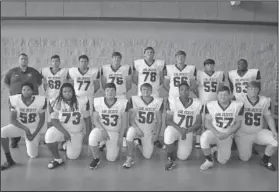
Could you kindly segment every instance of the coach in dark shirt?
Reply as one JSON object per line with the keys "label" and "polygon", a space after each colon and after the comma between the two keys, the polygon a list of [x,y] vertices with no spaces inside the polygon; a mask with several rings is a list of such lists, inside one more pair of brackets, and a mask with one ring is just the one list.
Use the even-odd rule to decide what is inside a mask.
{"label": "coach in dark shirt", "polygon": [[[4,81],[6,85],[7,85],[9,89],[10,95],[20,94],[21,92],[21,87],[22,83],[27,82],[29,82],[33,84],[34,88],[34,94],[38,95],[39,91],[38,90],[39,87],[42,83],[42,76],[37,70],[33,68],[28,66],[28,57],[25,53],[21,53],[19,56],[19,67],[16,67],[9,70],[5,77]],[[15,137],[17,138],[12,138],[11,146],[12,148],[16,148],[20,139],[20,137]]]}

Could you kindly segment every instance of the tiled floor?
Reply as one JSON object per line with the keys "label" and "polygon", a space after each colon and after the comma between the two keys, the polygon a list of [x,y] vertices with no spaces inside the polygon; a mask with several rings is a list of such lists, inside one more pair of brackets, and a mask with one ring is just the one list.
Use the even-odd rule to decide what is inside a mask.
{"label": "tiled floor", "polygon": [[[67,164],[54,170],[47,170],[47,164],[51,158],[46,146],[40,146],[40,157],[35,159],[29,159],[26,154],[25,147],[22,143],[19,149],[11,150],[15,160],[18,164],[9,170],[1,172],[1,190],[18,190],[22,191],[29,190],[66,190],[70,191],[81,190],[124,190],[181,190],[185,191],[192,190],[204,190],[202,191],[217,190],[229,191],[236,190],[265,191],[278,190],[277,184],[278,180],[278,172],[272,172],[259,165],[259,156],[254,156],[250,162],[239,162],[235,153],[227,165],[223,165],[217,164],[213,169],[203,172],[198,169],[204,158],[199,150],[194,150],[189,160],[185,161],[177,161],[177,167],[168,172],[163,169],[166,162],[165,154],[165,150],[157,150],[151,160],[146,160],[137,152],[134,166],[129,170],[121,168],[125,158],[125,152],[122,152],[120,157],[115,163],[109,163],[102,157],[100,168],[93,170],[89,169],[89,164],[91,160],[87,147],[85,146],[81,157],[77,160],[67,160]],[[1,151],[1,161],[2,163],[5,159]],[[277,167],[278,159],[272,158]]]}

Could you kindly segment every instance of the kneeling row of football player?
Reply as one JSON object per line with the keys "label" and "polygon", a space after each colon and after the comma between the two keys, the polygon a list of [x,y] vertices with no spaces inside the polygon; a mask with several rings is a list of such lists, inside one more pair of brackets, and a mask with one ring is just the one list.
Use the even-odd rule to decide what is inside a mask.
{"label": "kneeling row of football player", "polygon": [[[129,102],[126,98],[116,98],[116,87],[114,83],[106,83],[105,88],[105,97],[94,98],[91,102],[87,97],[77,97],[71,83],[64,83],[61,87],[58,97],[48,102],[45,96],[32,95],[34,86],[29,83],[22,83],[22,93],[9,97],[11,113],[11,123],[1,129],[1,144],[7,160],[1,167],[1,171],[16,165],[9,150],[9,137],[25,136],[27,153],[30,158],[38,157],[39,139],[39,133],[45,121],[45,111],[48,107],[52,125],[46,130],[45,141],[53,157],[48,166],[49,170],[55,168],[64,163],[58,149],[58,142],[64,142],[67,158],[76,159],[80,156],[83,143],[88,141],[93,157],[90,168],[95,169],[100,163],[99,142],[106,141],[106,159],[112,162],[116,160],[123,142],[123,137],[126,132],[127,152],[127,158],[122,167],[129,168],[134,164],[133,155],[135,144],[145,158],[150,159],[153,153],[154,146],[163,146],[158,139],[163,120],[162,115],[166,110],[166,128],[164,132],[164,140],[168,161],[164,169],[169,170],[175,167],[175,159],[185,160],[191,155],[194,136],[193,134],[202,127],[202,116],[205,115],[205,125],[206,129],[201,136],[201,147],[205,157],[205,162],[201,165],[200,170],[206,170],[214,166],[214,151],[211,147],[215,144],[218,162],[224,164],[230,159],[232,142],[234,138],[237,145],[240,160],[247,161],[251,158],[253,143],[266,146],[265,151],[260,163],[270,170],[276,170],[270,159],[277,149],[278,144],[275,123],[272,117],[270,107],[270,98],[259,96],[260,84],[254,80],[248,83],[247,95],[243,101],[232,101],[229,88],[225,86],[218,87],[218,100],[209,102],[204,107],[199,99],[189,97],[190,88],[186,82],[179,85],[179,97],[170,97],[166,99],[151,96],[152,86],[148,83],[142,84],[140,88],[142,96],[132,96]],[[263,124],[264,118],[271,130],[263,129]],[[91,130],[92,124],[90,111],[93,111],[93,120],[95,127]],[[92,110],[90,104],[92,102]]]}

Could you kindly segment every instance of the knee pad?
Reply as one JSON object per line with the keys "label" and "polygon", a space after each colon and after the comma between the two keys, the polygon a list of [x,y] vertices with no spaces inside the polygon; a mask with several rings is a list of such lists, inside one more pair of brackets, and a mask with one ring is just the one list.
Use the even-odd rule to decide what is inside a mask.
{"label": "knee pad", "polygon": [[132,142],[132,140],[133,142],[136,137],[136,129],[133,127],[129,127],[129,129],[127,131],[126,137],[126,141]]}

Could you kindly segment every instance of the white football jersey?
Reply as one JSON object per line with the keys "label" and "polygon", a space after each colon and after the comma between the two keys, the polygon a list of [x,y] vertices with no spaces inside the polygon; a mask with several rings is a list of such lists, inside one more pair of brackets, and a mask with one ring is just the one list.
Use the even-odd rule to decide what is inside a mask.
{"label": "white football jersey", "polygon": [[190,80],[196,78],[196,67],[193,65],[187,65],[182,69],[180,69],[176,66],[178,65],[166,65],[166,78],[170,79],[170,84],[169,97],[179,97],[179,85],[183,82],[187,82],[190,87]]}
{"label": "white football jersey", "polygon": [[115,132],[119,132],[121,128],[122,124],[121,120],[121,116],[124,112],[128,112],[129,108],[128,101],[127,99],[121,99],[117,98],[114,100],[116,100],[114,104],[111,106],[109,106],[106,102],[105,97],[96,97],[98,98],[94,98],[93,105],[93,111],[99,113],[100,123],[104,126],[107,131]]}
{"label": "white football jersey", "polygon": [[190,127],[194,124],[196,120],[196,116],[202,113],[203,110],[201,101],[199,99],[195,98],[190,98],[189,102],[190,102],[188,106],[186,108],[183,104],[180,99],[180,97],[172,97],[174,98],[170,98],[166,101],[168,102],[167,108],[167,112],[173,114],[173,121],[181,127],[185,128],[186,129]]}
{"label": "white football jersey", "polygon": [[264,96],[259,96],[259,98],[257,102],[253,104],[249,99],[247,95],[244,98],[243,102],[244,104],[244,117],[243,119],[241,128],[237,131],[239,132],[250,133],[254,133],[260,131],[262,128],[263,130],[264,120],[264,115],[270,115],[271,113],[271,103],[270,98],[268,98]]}
{"label": "white football jersey", "polygon": [[134,68],[137,72],[138,70],[138,94],[140,97],[141,93],[140,88],[143,83],[148,83],[152,85],[152,96],[159,96],[160,80],[160,73],[164,71],[163,70],[165,66],[165,61],[156,59],[152,65],[148,65],[145,61],[144,59],[139,59],[134,61]]}
{"label": "white football jersey", "polygon": [[224,82],[224,72],[222,71],[216,71],[211,75],[210,75],[203,71],[199,71],[197,72],[198,90],[199,94],[199,98],[203,104],[209,101],[217,100],[217,91],[220,83]]}
{"label": "white football jersey", "polygon": [[114,83],[116,86],[116,96],[126,96],[127,91],[126,86],[126,77],[132,74],[130,66],[126,65],[123,65],[115,71],[112,67],[111,65],[103,65],[101,69],[101,75],[102,75],[106,78],[106,82],[109,83]]}
{"label": "white football jersey", "polygon": [[65,68],[60,68],[58,72],[54,74],[51,69],[53,68],[51,67],[45,67],[47,68],[43,68],[41,72],[42,74],[42,75],[47,83],[47,91],[46,89],[47,98],[50,99],[57,97],[59,94],[60,88],[63,83],[67,78],[67,76],[68,70]]}
{"label": "white football jersey", "polygon": [[243,99],[243,98],[247,92],[247,88],[248,82],[257,80],[258,74],[259,74],[259,70],[257,69],[249,69],[241,78],[237,72],[237,70],[235,70],[229,71],[228,76],[230,82],[233,86],[233,95],[235,96],[236,100],[240,100]]}
{"label": "white football jersey", "polygon": [[87,97],[83,97],[81,100],[81,98],[77,98],[77,106],[75,106],[71,109],[70,105],[65,102],[62,99],[59,103],[56,99],[52,99],[50,102],[51,110],[50,108],[50,113],[51,119],[58,119],[63,127],[68,131],[71,133],[77,133],[82,132],[84,128],[83,119],[88,117],[89,115],[90,117],[90,106],[89,101]]}
{"label": "white football jersey", "polygon": [[142,98],[141,96],[132,96],[130,101],[131,105],[131,108],[135,110],[137,113],[136,118],[136,122],[140,129],[141,129],[144,131],[149,131],[154,132],[156,127],[155,126],[157,121],[156,116],[156,111],[163,111],[163,99],[158,97],[151,97],[153,98],[150,103],[146,103]]}
{"label": "white football jersey", "polygon": [[45,112],[45,111],[47,107],[47,100],[45,96],[41,96],[37,95],[32,96],[33,102],[29,105],[28,106],[23,102],[21,93],[16,95],[10,96],[9,97],[10,109],[17,112],[17,120],[22,124],[29,128],[30,130],[34,130],[36,129],[39,122],[39,114]]}
{"label": "white football jersey", "polygon": [[228,127],[232,126],[235,123],[237,115],[238,116],[242,116],[244,111],[244,106],[242,102],[236,101],[231,101],[229,105],[225,108],[222,107],[216,99],[215,101],[211,101],[207,103],[205,109],[205,113],[210,115],[211,116],[213,120],[212,123],[216,130],[220,132],[226,132]]}
{"label": "white football jersey", "polygon": [[68,73],[70,78],[74,80],[74,88],[77,96],[81,97],[85,96],[89,97],[93,97],[94,93],[94,81],[97,79],[99,79],[99,75],[98,70],[97,68],[89,68],[87,72],[84,74],[81,73],[79,69],[80,68],[75,67],[73,68],[69,68],[69,72]]}

